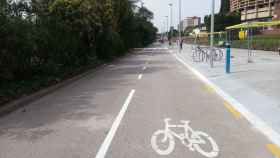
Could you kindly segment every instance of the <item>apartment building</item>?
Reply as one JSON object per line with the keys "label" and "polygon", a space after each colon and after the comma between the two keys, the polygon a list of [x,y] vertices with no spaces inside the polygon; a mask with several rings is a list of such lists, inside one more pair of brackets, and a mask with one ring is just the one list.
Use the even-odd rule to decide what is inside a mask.
{"label": "apartment building", "polygon": [[184,30],[188,27],[195,27],[200,25],[201,23],[201,18],[196,16],[192,17],[188,17],[183,20],[180,22],[181,30]]}
{"label": "apartment building", "polygon": [[193,16],[195,17],[188,17],[186,18],[187,24],[188,27],[192,27],[199,26],[201,23],[201,18],[199,17]]}
{"label": "apartment building", "polygon": [[[277,17],[277,13],[279,14],[279,0],[230,0],[230,10],[231,12],[238,11],[241,13],[241,21],[245,22],[246,21],[271,21],[276,15]],[[277,8],[278,6],[278,9],[275,8]]]}
{"label": "apartment building", "polygon": [[280,0],[276,0],[275,3],[274,7],[275,5],[275,7],[273,19],[276,20],[280,20]]}

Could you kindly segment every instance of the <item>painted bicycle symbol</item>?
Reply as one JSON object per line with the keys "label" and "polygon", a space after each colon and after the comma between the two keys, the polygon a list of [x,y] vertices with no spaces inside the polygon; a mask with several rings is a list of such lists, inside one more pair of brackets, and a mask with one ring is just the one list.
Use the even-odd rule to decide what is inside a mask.
{"label": "painted bicycle symbol", "polygon": [[[181,121],[182,125],[172,125],[168,123],[172,120],[168,118],[164,120],[165,124],[165,129],[156,131],[153,135],[151,139],[151,144],[153,149],[160,155],[168,155],[174,151],[175,147],[175,142],[174,138],[178,138],[184,146],[185,146],[191,151],[196,151],[206,157],[211,158],[217,157],[219,153],[219,148],[217,144],[212,137],[205,133],[200,131],[196,131],[191,128],[189,124],[190,124],[190,121]],[[178,134],[171,130],[170,128],[177,128],[184,129],[184,133],[180,134]],[[206,150],[203,148],[205,146]],[[211,147],[210,149],[209,151],[209,147]]]}

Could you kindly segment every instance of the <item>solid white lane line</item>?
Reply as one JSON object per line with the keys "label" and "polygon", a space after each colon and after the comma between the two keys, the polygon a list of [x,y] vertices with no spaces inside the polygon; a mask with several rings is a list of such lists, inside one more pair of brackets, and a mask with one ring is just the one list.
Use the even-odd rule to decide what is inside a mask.
{"label": "solid white lane line", "polygon": [[122,120],[132,99],[135,93],[135,92],[134,88],[129,94],[123,106],[118,115],[113,123],[111,128],[105,139],[100,148],[95,158],[103,158],[105,157],[111,143]]}
{"label": "solid white lane line", "polygon": [[139,73],[138,80],[141,80],[143,76],[144,75],[140,74]]}
{"label": "solid white lane line", "polygon": [[176,54],[173,54],[173,56],[187,68],[192,72],[202,81],[213,88],[218,95],[219,95],[225,100],[229,103],[241,113],[254,127],[260,131],[271,141],[277,145],[280,146],[280,134],[275,131],[260,118],[245,108],[245,106],[240,103],[234,98],[228,94],[212,82],[205,77],[205,76],[195,69],[188,64],[183,60]]}

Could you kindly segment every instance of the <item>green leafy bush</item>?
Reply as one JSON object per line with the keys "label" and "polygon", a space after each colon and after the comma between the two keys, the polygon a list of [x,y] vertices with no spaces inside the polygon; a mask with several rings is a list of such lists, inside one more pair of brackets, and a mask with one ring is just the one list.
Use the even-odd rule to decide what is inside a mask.
{"label": "green leafy bush", "polygon": [[0,41],[1,45],[0,50],[0,105],[2,100],[10,100],[6,98],[17,96],[57,82],[82,68],[96,63],[100,60],[110,60],[114,58],[125,54],[131,48],[141,46],[145,46],[151,43],[155,40],[157,30],[151,22],[154,14],[144,7],[136,11],[134,2],[127,0],[48,0],[40,1],[32,0],[30,1],[0,1]]}

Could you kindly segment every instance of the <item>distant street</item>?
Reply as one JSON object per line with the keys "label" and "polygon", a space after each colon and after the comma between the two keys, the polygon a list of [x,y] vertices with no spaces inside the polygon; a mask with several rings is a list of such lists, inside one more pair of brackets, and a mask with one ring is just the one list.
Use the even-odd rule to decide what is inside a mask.
{"label": "distant street", "polygon": [[0,158],[121,158],[158,158],[162,157],[179,158],[275,158],[273,145],[264,135],[257,130],[237,111],[220,97],[207,85],[201,81],[189,70],[172,55],[176,52],[170,50],[159,44],[155,44],[150,48],[140,49],[129,55],[94,71],[85,77],[38,100],[0,119]]}

